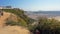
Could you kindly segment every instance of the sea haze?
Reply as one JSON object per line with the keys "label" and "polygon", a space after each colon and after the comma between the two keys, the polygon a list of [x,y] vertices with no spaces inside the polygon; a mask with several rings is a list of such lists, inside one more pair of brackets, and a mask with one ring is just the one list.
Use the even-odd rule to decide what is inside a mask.
{"label": "sea haze", "polygon": [[29,11],[25,12],[25,14],[32,18],[36,18],[41,16],[46,17],[53,17],[60,16],[60,11]]}

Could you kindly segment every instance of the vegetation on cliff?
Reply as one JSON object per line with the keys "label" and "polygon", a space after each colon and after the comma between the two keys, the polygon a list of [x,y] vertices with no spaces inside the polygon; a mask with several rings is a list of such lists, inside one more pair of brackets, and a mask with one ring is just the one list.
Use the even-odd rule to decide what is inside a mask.
{"label": "vegetation on cliff", "polygon": [[[17,18],[17,22],[14,21],[10,19],[11,20],[7,19],[6,25],[17,25],[26,26],[33,22],[34,20],[30,18],[26,15],[24,14],[24,10],[18,9],[19,8],[15,8],[13,9],[0,9],[1,10],[5,12],[8,12],[12,14],[10,15],[14,14],[18,17],[15,18]],[[12,17],[12,16],[11,15],[11,17]],[[32,20],[33,20],[33,21],[32,22]]]}

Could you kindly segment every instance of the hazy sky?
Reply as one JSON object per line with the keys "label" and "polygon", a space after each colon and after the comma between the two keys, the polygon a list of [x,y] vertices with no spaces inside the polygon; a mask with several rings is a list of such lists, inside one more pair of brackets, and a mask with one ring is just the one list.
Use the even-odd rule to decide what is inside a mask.
{"label": "hazy sky", "polygon": [[30,11],[43,10],[60,10],[60,0],[0,0],[0,6],[4,6],[11,5],[13,7],[21,8],[21,9]]}

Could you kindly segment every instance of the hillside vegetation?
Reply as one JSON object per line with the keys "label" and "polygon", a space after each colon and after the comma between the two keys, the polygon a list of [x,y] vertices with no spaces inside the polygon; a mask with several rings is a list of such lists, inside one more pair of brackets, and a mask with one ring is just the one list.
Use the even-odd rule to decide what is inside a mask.
{"label": "hillside vegetation", "polygon": [[[1,18],[3,19],[0,19],[0,21],[3,25],[2,21],[3,22],[6,22],[3,24],[8,25],[11,25],[11,27],[15,25],[16,27],[16,25],[20,27],[21,26],[22,27],[23,26],[28,28],[26,29],[35,34],[37,29],[40,33],[41,34],[60,34],[60,21],[53,19],[49,19],[45,17],[41,17],[37,18],[39,20],[35,20],[30,18],[26,15],[25,16],[24,10],[19,9],[15,8],[16,9],[0,9],[1,10],[2,10],[4,14],[3,15]],[[9,17],[8,18],[8,16],[9,16]],[[33,25],[32,26],[32,24],[33,24]],[[14,28],[15,28],[15,27],[14,26]],[[19,29],[19,31],[20,31],[20,30]]]}
{"label": "hillside vegetation", "polygon": [[[6,25],[15,25],[26,26],[34,21],[34,20],[30,18],[25,15],[23,10],[16,8],[14,9],[0,9],[1,10],[4,12],[6,12],[11,13],[10,17],[6,19]],[[12,19],[13,17],[15,20],[14,22]],[[14,15],[15,15],[15,16],[14,17]],[[17,19],[17,20],[16,21],[16,19]],[[33,21],[32,22],[32,20],[33,20]]]}
{"label": "hillside vegetation", "polygon": [[[25,15],[23,10],[17,9],[2,9],[3,13],[4,14],[0,16],[0,26],[3,26],[1,27],[0,28],[0,34],[28,34],[31,32],[25,27],[30,24],[32,22],[29,20],[33,20]],[[24,27],[22,27],[23,25]],[[1,9],[0,8],[0,10],[1,10]],[[7,25],[8,25],[8,26],[7,27]],[[24,32],[25,33],[23,33],[23,32]]]}
{"label": "hillside vegetation", "polygon": [[45,17],[40,17],[38,21],[38,24],[36,24],[32,26],[30,26],[30,29],[34,34],[37,29],[40,33],[41,34],[60,34],[60,21],[56,20],[52,18],[53,19],[49,19]]}

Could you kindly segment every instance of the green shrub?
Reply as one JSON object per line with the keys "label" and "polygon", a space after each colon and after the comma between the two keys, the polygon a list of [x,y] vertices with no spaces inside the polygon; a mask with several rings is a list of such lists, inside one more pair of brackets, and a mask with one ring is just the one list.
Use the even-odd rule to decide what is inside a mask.
{"label": "green shrub", "polygon": [[14,26],[14,25],[18,25],[19,27],[20,23],[19,22],[9,21],[8,21],[4,24]]}

